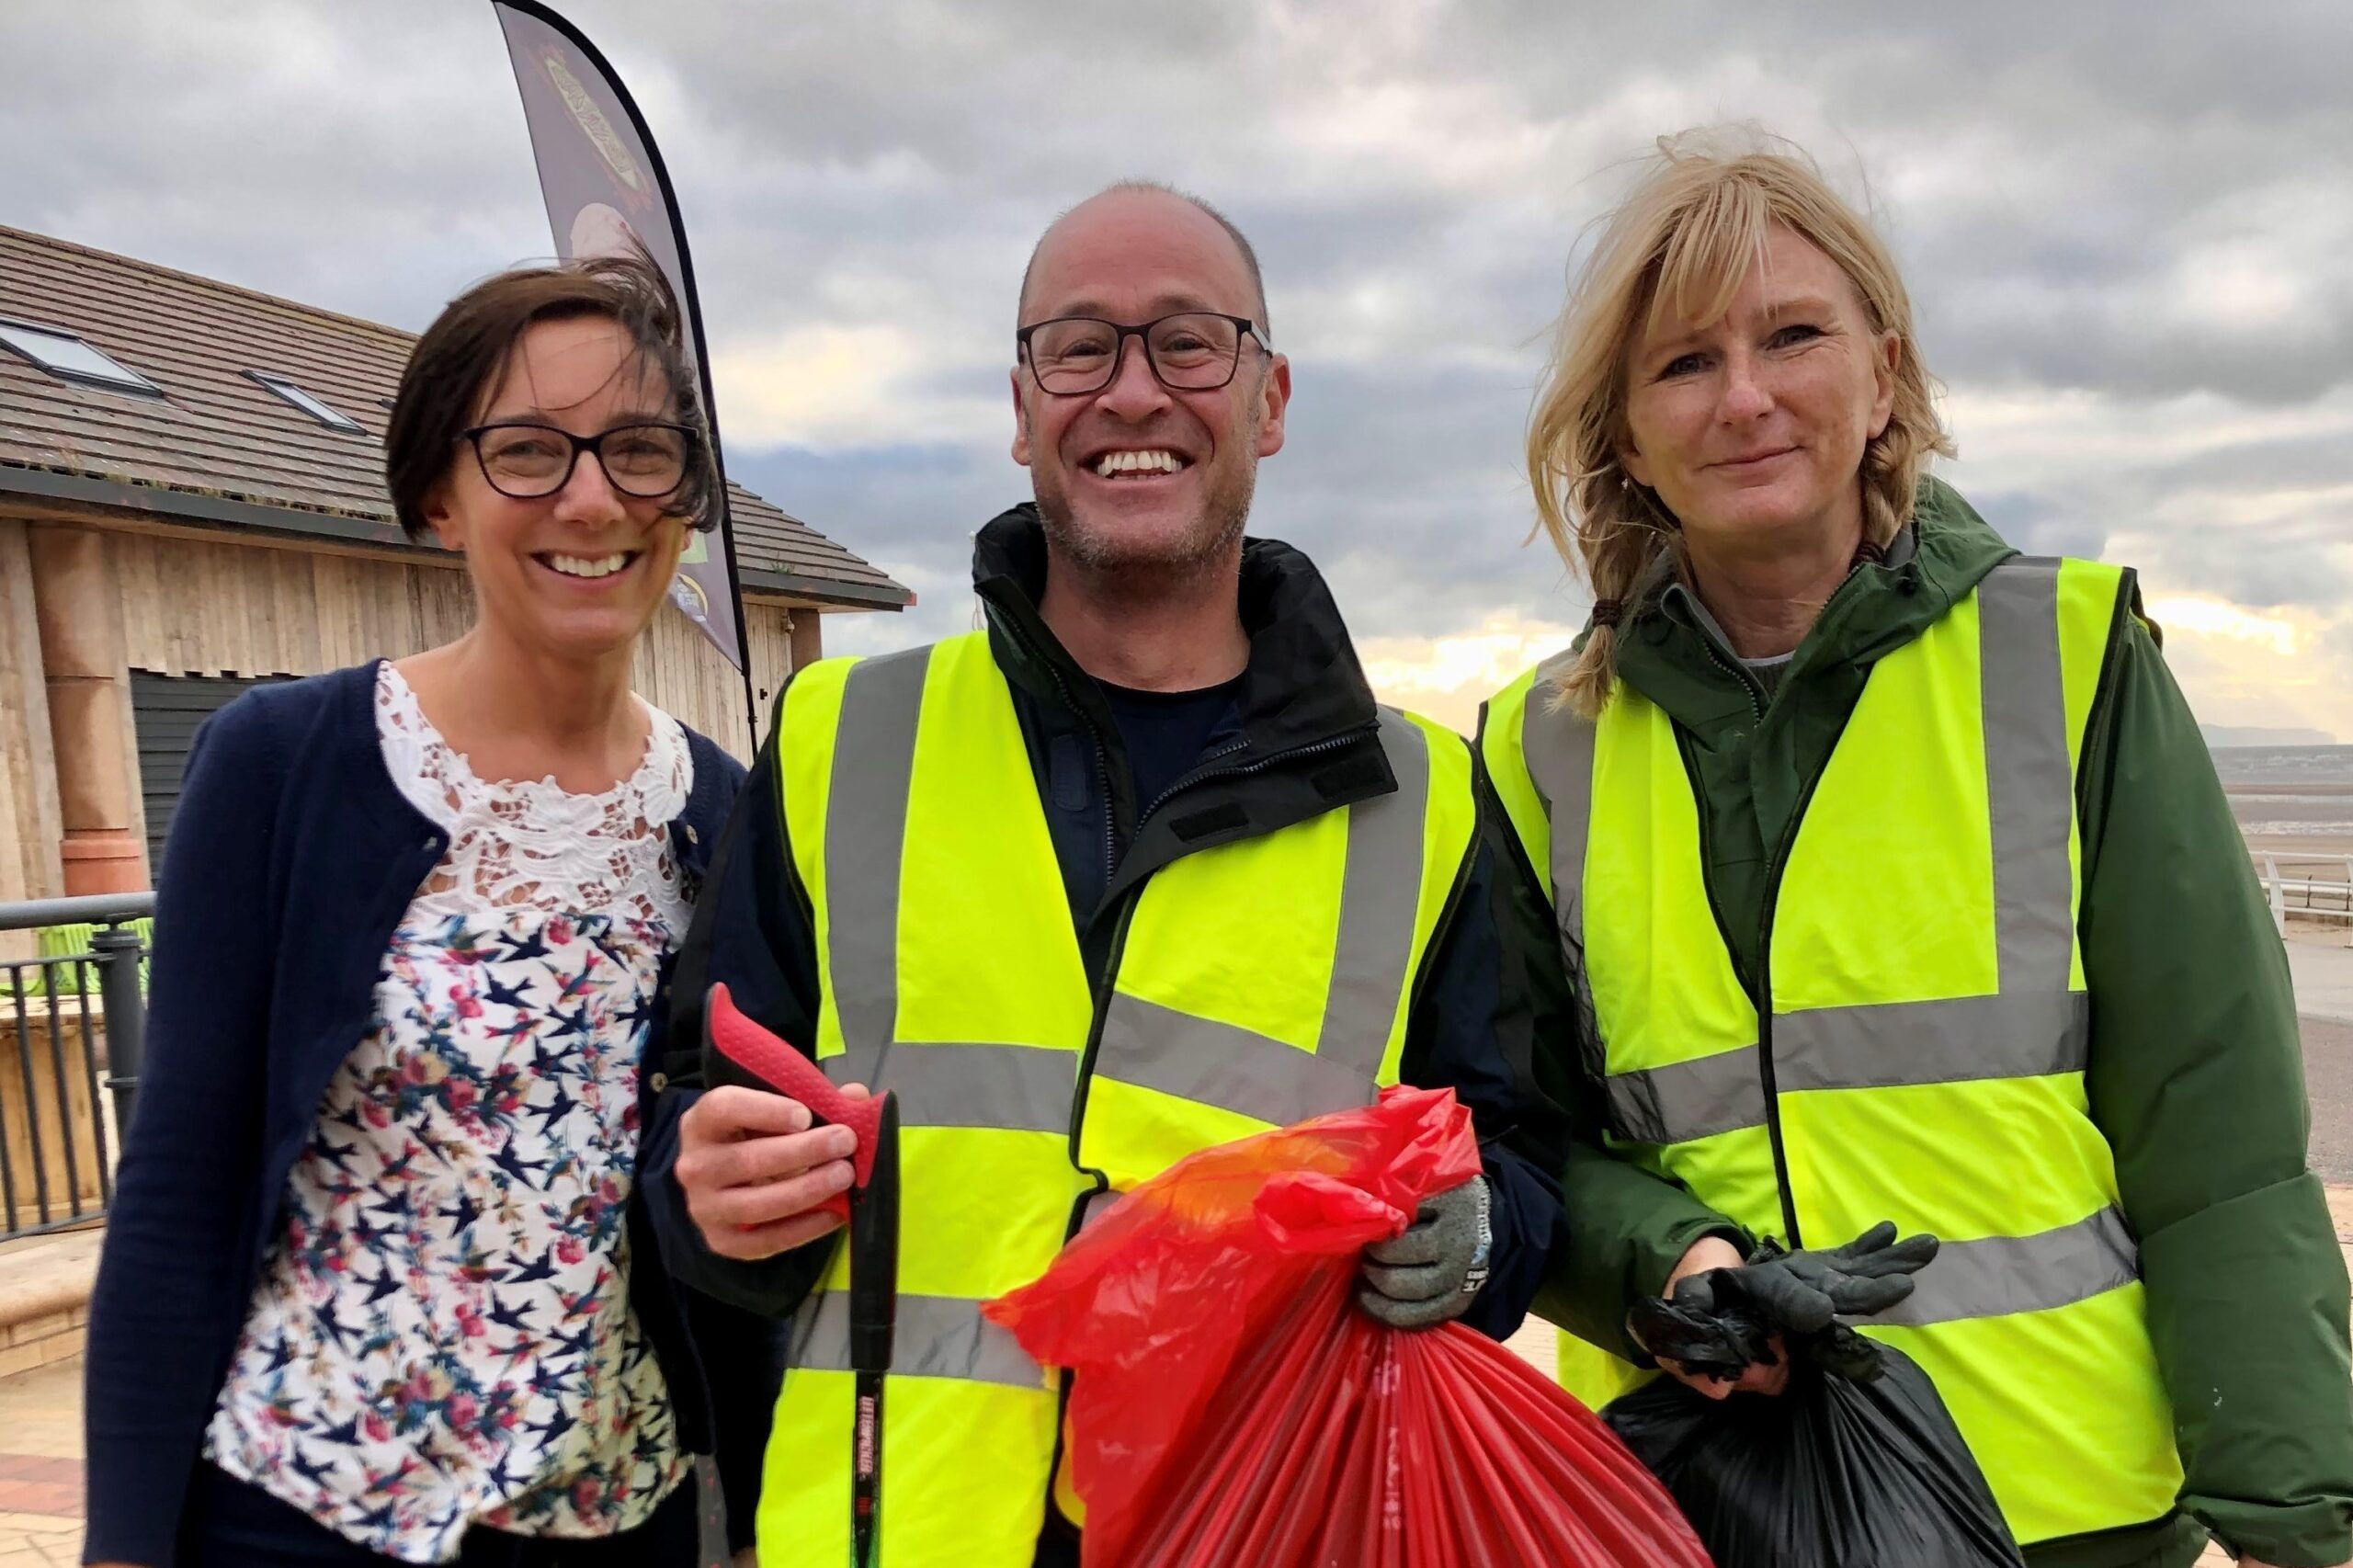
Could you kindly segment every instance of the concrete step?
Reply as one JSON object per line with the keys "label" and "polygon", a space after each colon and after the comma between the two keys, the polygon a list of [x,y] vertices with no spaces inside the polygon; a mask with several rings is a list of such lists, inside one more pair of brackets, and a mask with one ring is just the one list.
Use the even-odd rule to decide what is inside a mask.
{"label": "concrete step", "polygon": [[88,1306],[104,1232],[102,1226],[95,1226],[28,1237],[0,1244],[0,1380],[73,1358],[83,1349]]}

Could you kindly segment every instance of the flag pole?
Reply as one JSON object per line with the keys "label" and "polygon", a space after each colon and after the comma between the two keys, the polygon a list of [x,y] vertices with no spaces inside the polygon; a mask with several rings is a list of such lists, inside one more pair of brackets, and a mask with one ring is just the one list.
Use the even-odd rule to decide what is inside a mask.
{"label": "flag pole", "polygon": [[[691,334],[694,357],[714,466],[720,472],[718,535],[734,631],[734,662],[741,679],[749,744],[756,750],[760,739],[757,702],[750,667],[748,639],[710,360],[683,215],[669,173],[642,115],[614,68],[594,43],[575,26],[542,0],[492,0],[493,6],[527,16],[559,35],[599,74],[631,128],[665,209],[677,263],[680,306]],[[536,141],[540,132],[526,100],[527,121]],[[567,237],[559,233],[557,242],[561,248]]]}

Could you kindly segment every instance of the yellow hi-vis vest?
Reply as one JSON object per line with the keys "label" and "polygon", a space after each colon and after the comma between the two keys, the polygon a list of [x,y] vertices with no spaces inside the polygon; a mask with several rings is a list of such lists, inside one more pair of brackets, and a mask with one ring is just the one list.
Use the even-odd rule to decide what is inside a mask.
{"label": "yellow hi-vis vest", "polygon": [[[1469,864],[1476,816],[1468,746],[1437,725],[1384,709],[1378,733],[1399,789],[1256,837],[1199,849],[1152,874],[1130,902],[1106,976],[1087,973],[1011,695],[983,631],[896,655],[812,665],[787,688],[779,737],[783,811],[795,866],[812,903],[823,993],[814,1054],[829,1075],[896,1092],[903,1131],[896,1343],[884,1393],[880,1545],[888,1568],[1029,1568],[1041,1526],[1057,1449],[1060,1383],[981,1314],[981,1304],[1041,1275],[1096,1193],[1131,1188],[1189,1152],[1370,1100],[1396,1079],[1416,974]],[[846,1248],[800,1314],[767,1455],[757,1539],[764,1562],[833,1565],[849,1560],[853,1381],[848,1359]]]}
{"label": "yellow hi-vis vest", "polygon": [[[1768,882],[1758,996],[1744,990],[1709,902],[1696,801],[1673,722],[1622,681],[1594,722],[1549,701],[1546,679],[1567,656],[1529,672],[1491,703],[1482,745],[1490,776],[1554,906],[1564,955],[1597,1026],[1611,1146],[1754,1233],[1796,1245],[1837,1245],[1883,1219],[1944,1239],[1909,1301],[1857,1326],[1912,1356],[1933,1378],[2022,1543],[2142,1524],[2169,1514],[2182,1478],[2109,1146],[2089,1114],[2085,1084],[2089,1006],[2075,935],[2080,881],[2075,769],[2121,591],[2120,569],[2075,561],[2011,559],[1913,642],[1877,662]],[[1632,1369],[1581,1344],[1563,1358],[1563,1381],[1596,1404],[1624,1391]]]}

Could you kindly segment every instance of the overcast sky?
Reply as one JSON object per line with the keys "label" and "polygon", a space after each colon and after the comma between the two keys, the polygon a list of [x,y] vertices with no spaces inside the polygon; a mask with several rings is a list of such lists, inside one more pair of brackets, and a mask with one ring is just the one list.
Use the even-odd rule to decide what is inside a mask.
{"label": "overcast sky", "polygon": [[[1385,693],[1466,724],[1478,698],[1571,634],[1586,599],[1529,531],[1519,437],[1572,248],[1653,137],[1695,124],[1753,119],[1800,142],[1875,213],[1905,267],[1961,456],[1943,470],[2015,544],[2136,564],[2177,672],[2209,722],[2320,728],[2353,743],[2353,6],[2337,0],[1948,6],[1376,3],[1111,4],[568,0],[640,99],[679,189],[700,280],[732,473],[919,589],[915,612],[828,619],[828,651],[881,651],[969,626],[968,535],[1029,488],[1006,453],[1013,293],[1028,246],[1054,213],[1111,179],[1142,175],[1192,187],[1231,213],[1262,253],[1276,339],[1295,366],[1290,444],[1263,468],[1252,531],[1291,540],[1322,562]],[[466,282],[551,248],[505,45],[486,1],[9,0],[1,9],[0,221],[415,329]]]}

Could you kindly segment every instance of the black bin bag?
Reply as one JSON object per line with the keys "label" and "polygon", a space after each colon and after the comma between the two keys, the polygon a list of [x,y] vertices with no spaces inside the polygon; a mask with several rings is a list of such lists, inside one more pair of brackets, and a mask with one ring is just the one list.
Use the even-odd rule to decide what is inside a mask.
{"label": "black bin bag", "polygon": [[[1887,1298],[1909,1295],[1909,1273],[1935,1251],[1928,1237],[1890,1247],[1892,1225],[1833,1254],[1758,1254],[1748,1270],[1725,1270],[1684,1282],[1673,1302],[1656,1299],[1637,1308],[1629,1324],[1642,1345],[1694,1369],[1735,1377],[1744,1366],[1788,1358],[1790,1378],[1781,1395],[1737,1393],[1719,1402],[1665,1377],[1612,1403],[1603,1415],[1620,1437],[1669,1490],[1720,1568],[2023,1568],[2022,1559],[1984,1477],[1927,1374],[1906,1356],[1828,1317],[1829,1311],[1883,1310]],[[1859,1257],[1886,1260],[1916,1246],[1910,1261],[1879,1265],[1888,1278],[1859,1284],[1838,1272]],[[1814,1286],[1826,1280],[1830,1307],[1810,1302]]]}

